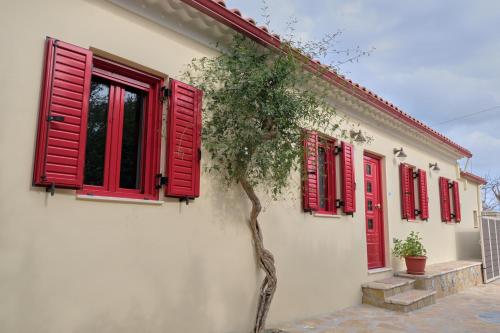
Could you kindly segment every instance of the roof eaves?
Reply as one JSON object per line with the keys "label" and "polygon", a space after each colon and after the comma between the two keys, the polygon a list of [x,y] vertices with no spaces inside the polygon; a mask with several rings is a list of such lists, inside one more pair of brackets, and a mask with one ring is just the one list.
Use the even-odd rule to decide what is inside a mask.
{"label": "roof eaves", "polygon": [[469,172],[463,171],[461,171],[460,174],[461,178],[465,178],[466,179],[477,183],[481,185],[483,185],[487,184],[487,180],[479,176]]}

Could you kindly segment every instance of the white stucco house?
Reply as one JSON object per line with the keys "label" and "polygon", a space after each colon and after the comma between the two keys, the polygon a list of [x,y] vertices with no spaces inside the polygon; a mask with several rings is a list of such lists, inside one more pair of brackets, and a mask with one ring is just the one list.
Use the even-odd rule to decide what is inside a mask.
{"label": "white stucco house", "polygon": [[[240,190],[220,191],[217,182],[203,171],[201,129],[202,92],[182,82],[181,74],[192,59],[217,54],[213,44],[238,32],[267,46],[279,45],[280,39],[236,10],[227,9],[221,0],[51,0],[3,2],[0,13],[2,52],[0,59],[1,79],[0,168],[0,332],[98,332],[247,332],[252,326],[261,276],[256,267],[246,220],[249,206]],[[297,200],[281,200],[268,206],[261,218],[267,247],[275,254],[279,284],[268,320],[271,324],[331,311],[361,303],[361,284],[390,276],[404,265],[391,256],[392,238],[404,238],[412,229],[421,233],[428,252],[428,264],[480,257],[478,218],[481,212],[480,186],[485,180],[460,170],[457,161],[473,154],[366,88],[330,71],[324,79],[330,85],[338,112],[356,120],[374,140],[368,145],[351,144],[313,131],[306,145],[312,152],[303,194],[297,187]],[[183,146],[183,156],[175,155],[172,145]]]}

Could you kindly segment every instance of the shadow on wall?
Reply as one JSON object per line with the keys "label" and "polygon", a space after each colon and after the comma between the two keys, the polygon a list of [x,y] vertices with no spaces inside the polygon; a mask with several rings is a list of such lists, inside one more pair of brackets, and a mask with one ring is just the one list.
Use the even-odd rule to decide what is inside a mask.
{"label": "shadow on wall", "polygon": [[456,251],[458,260],[473,259],[481,259],[481,253],[480,236],[479,230],[474,231],[456,231]]}

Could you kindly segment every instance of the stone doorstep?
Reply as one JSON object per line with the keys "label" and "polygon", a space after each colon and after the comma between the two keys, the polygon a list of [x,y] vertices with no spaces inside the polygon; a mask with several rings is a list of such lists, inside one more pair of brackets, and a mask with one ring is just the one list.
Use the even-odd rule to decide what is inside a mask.
{"label": "stone doorstep", "polygon": [[433,264],[427,266],[425,275],[412,275],[405,272],[397,272],[394,277],[369,282],[362,285],[363,296],[362,301],[365,304],[370,304],[375,306],[397,311],[409,312],[435,303],[437,298],[442,297],[455,292],[444,292],[439,289],[441,285],[436,285],[438,279],[449,275],[460,274],[455,272],[468,271],[474,267],[480,266],[482,262],[472,261],[454,261],[450,262]]}
{"label": "stone doorstep", "polygon": [[413,284],[415,283],[415,280],[409,278],[397,277],[390,277],[392,278],[388,278],[371,282],[366,283],[362,285],[363,288],[367,288],[379,290],[387,290]]}
{"label": "stone doorstep", "polygon": [[416,280],[421,280],[434,278],[434,277],[451,273],[466,269],[471,267],[478,266],[482,265],[482,262],[474,261],[455,261],[451,262],[442,263],[427,265],[426,268],[426,274],[421,275],[417,275],[409,274],[405,271],[396,272],[394,275],[398,277],[409,278]]}
{"label": "stone doorstep", "polygon": [[406,291],[396,295],[386,298],[385,302],[391,304],[403,305],[405,306],[410,305],[424,299],[434,296],[436,293],[435,291],[425,290],[420,290],[414,289],[412,290]]}

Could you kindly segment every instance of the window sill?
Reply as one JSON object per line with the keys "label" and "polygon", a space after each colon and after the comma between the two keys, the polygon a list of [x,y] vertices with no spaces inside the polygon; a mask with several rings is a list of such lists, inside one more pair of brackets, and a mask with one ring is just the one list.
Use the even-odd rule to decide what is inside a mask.
{"label": "window sill", "polygon": [[337,219],[341,218],[341,215],[336,214],[336,215],[331,214],[319,213],[314,213],[313,215],[314,217],[327,218],[332,218]]}
{"label": "window sill", "polygon": [[163,205],[164,201],[158,200],[150,200],[136,199],[126,198],[112,197],[100,196],[80,194],[77,194],[76,198],[80,200],[95,201],[108,202],[131,203],[136,204],[159,205]]}
{"label": "window sill", "polygon": [[374,274],[382,273],[392,271],[392,267],[381,267],[383,268],[369,269],[368,272],[369,275]]}

